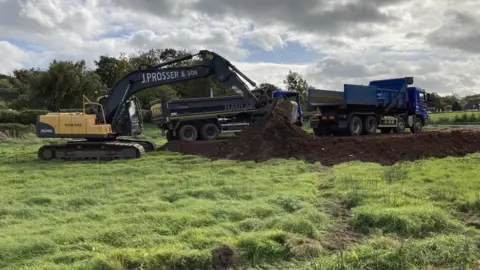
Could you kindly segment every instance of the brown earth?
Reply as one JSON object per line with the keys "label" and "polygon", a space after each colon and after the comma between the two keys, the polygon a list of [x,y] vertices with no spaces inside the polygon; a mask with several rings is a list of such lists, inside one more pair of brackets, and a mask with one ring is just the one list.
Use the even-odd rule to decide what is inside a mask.
{"label": "brown earth", "polygon": [[426,131],[420,134],[411,134],[410,132],[402,134],[381,134],[369,136],[349,137],[316,137],[300,128],[289,124],[282,119],[272,117],[259,120],[233,138],[210,141],[185,142],[177,141],[171,141],[160,147],[159,151],[169,151],[201,156],[213,159],[228,159],[259,162],[274,158],[295,158],[305,160],[309,162],[319,162],[326,166],[330,166],[344,162],[356,160],[390,165],[400,161],[411,161],[428,157],[441,158],[449,156],[461,156],[480,151],[480,132],[472,130],[460,130]]}

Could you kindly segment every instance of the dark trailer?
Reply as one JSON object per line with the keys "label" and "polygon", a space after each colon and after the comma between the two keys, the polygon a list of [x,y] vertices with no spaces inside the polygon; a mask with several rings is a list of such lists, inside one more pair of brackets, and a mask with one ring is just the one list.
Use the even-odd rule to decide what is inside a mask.
{"label": "dark trailer", "polygon": [[[184,141],[205,140],[213,140],[217,138],[222,134],[234,134],[240,132],[254,122],[264,116],[265,113],[255,108],[241,96],[233,95],[234,96],[210,97],[181,99],[168,101],[164,100],[156,100],[151,102],[151,108],[152,122],[158,126],[165,133],[168,140],[180,140]],[[278,98],[281,97],[299,103],[299,96],[298,92],[277,90],[270,94]],[[302,111],[299,105],[298,112],[298,116],[296,124],[302,125]],[[251,91],[255,94],[255,90]]]}

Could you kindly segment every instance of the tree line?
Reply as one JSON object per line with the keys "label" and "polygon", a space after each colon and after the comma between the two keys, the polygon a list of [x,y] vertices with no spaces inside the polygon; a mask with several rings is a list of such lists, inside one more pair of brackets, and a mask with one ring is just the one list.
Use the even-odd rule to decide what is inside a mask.
{"label": "tree line", "polygon": [[[112,87],[123,76],[139,67],[153,65],[185,55],[192,52],[171,48],[144,50],[129,54],[123,53],[117,57],[102,55],[94,62],[95,66],[92,70],[88,68],[84,60],[74,62],[72,61],[53,60],[46,69],[35,68],[14,70],[11,75],[0,75],[0,109],[27,110],[39,110],[58,111],[64,109],[77,109],[82,107],[83,94],[93,101],[107,89]],[[143,90],[136,95],[140,101],[142,108],[148,110],[150,101],[164,97],[170,99],[204,97],[210,96],[211,90],[215,96],[235,95],[231,91],[211,78],[200,78],[194,80],[165,85]],[[284,80],[284,87],[275,86],[267,82],[261,82],[261,86],[269,85],[280,89],[294,89],[300,93],[302,106],[306,104],[306,92],[310,85],[299,73],[289,71]],[[473,98],[479,98],[480,95],[461,98],[456,95],[441,97],[437,94],[433,93],[436,98],[435,108],[445,110],[446,106],[451,106],[453,110],[461,110],[464,105]],[[195,60],[187,60],[180,63],[175,63],[168,67],[176,67],[195,64]]]}

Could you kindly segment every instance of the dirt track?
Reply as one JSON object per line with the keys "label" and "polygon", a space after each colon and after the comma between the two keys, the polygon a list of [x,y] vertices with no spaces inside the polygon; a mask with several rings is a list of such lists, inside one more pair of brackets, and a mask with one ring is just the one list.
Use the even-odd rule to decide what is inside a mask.
{"label": "dirt track", "polygon": [[380,134],[372,136],[348,137],[316,137],[295,126],[291,126],[279,119],[269,119],[265,118],[253,124],[247,129],[233,138],[211,141],[189,142],[171,141],[161,147],[161,151],[171,151],[202,156],[215,159],[253,160],[258,162],[273,158],[295,158],[313,162],[319,161],[324,165],[329,166],[352,160],[357,160],[390,165],[400,161],[411,161],[428,157],[440,158],[450,156],[461,156],[480,151],[480,132],[471,129],[428,131],[415,135],[410,133],[400,134]]}

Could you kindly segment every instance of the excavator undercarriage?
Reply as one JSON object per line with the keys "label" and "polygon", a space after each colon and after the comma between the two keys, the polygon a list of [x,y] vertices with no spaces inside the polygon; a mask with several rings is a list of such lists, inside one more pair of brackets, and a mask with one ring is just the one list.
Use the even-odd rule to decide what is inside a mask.
{"label": "excavator undercarriage", "polygon": [[151,152],[157,150],[157,144],[151,140],[116,139],[111,141],[72,140],[64,143],[45,145],[39,148],[38,153],[38,158],[44,160],[58,159],[63,160],[102,160],[129,159],[140,158],[147,152]]}

